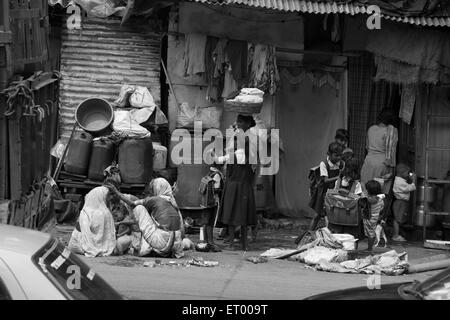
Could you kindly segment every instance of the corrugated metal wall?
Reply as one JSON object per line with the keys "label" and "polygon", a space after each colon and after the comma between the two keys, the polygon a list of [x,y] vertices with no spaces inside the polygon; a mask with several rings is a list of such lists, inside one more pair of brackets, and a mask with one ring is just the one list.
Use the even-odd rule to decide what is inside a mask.
{"label": "corrugated metal wall", "polygon": [[72,30],[64,29],[62,35],[61,62],[61,72],[63,77],[60,86],[60,136],[69,136],[74,123],[74,112],[79,103],[90,97],[100,97],[112,102],[118,97],[122,85],[126,83],[148,87],[157,104],[160,103],[160,36],[144,30],[138,26],[120,26],[120,19],[111,18],[107,19],[90,19],[83,20],[81,30]]}

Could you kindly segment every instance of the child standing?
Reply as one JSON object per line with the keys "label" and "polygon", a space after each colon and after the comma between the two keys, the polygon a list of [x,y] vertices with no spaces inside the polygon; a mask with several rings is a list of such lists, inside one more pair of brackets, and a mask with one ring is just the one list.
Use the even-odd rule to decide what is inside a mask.
{"label": "child standing", "polygon": [[368,239],[368,251],[372,251],[373,246],[375,242],[376,236],[375,232],[377,225],[384,222],[381,213],[384,207],[384,194],[382,194],[382,189],[380,183],[374,180],[369,180],[365,186],[367,193],[368,210],[365,210],[363,214],[363,220],[364,232]]}
{"label": "child standing", "polygon": [[353,157],[353,151],[352,149],[348,147],[349,141],[349,135],[348,130],[340,128],[342,129],[337,129],[335,135],[335,141],[340,144],[344,147],[344,149],[342,153],[342,160],[345,162]]}
{"label": "child standing", "polygon": [[217,217],[217,211],[223,186],[223,175],[217,163],[210,168],[208,175],[203,178],[200,186],[200,190],[205,208],[202,212],[202,228],[203,234],[206,239],[207,245],[204,251],[220,252],[221,250],[214,242],[213,232]]}
{"label": "child standing", "polygon": [[409,205],[410,193],[416,190],[415,181],[415,175],[410,173],[410,169],[406,164],[401,163],[396,166],[396,176],[394,181],[393,192],[395,200],[394,199],[392,210],[393,208],[394,220],[393,224],[394,226],[394,234],[392,239],[395,241],[403,242],[407,240],[401,236],[399,232],[400,230],[400,226],[405,223],[408,216],[409,209]]}
{"label": "child standing", "polygon": [[324,200],[326,193],[328,189],[333,189],[337,180],[338,180],[340,174],[344,167],[344,163],[341,159],[342,153],[344,149],[343,146],[336,142],[334,142],[329,145],[328,150],[328,155],[326,160],[321,162],[319,166],[321,183],[318,187],[318,191],[316,203],[313,206],[316,212],[312,220],[310,227],[310,231],[314,231],[316,229],[317,225],[321,218],[325,218],[325,222],[328,227],[328,220],[325,214],[324,205]]}

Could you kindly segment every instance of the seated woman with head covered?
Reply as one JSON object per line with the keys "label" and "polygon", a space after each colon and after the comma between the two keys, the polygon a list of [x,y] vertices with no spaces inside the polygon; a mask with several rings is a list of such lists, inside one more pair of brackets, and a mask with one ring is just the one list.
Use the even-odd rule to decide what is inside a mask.
{"label": "seated woman with head covered", "polygon": [[117,195],[126,203],[133,208],[132,217],[136,220],[142,234],[142,238],[140,244],[139,256],[144,256],[153,252],[160,256],[167,257],[172,256],[179,258],[184,256],[183,250],[184,226],[182,217],[173,195],[171,186],[167,180],[163,178],[156,178],[151,181],[146,189],[147,198],[139,200],[133,201],[120,193],[115,186],[109,186],[110,190]]}
{"label": "seated woman with head covered", "polygon": [[70,240],[68,246],[71,251],[90,257],[105,256],[120,254],[120,250],[116,247],[117,243],[116,238],[116,230],[115,223],[111,208],[111,204],[116,196],[109,191],[107,186],[111,185],[118,186],[120,183],[120,175],[111,167],[104,171],[106,178],[102,186],[97,187],[91,190],[85,197],[85,202]]}

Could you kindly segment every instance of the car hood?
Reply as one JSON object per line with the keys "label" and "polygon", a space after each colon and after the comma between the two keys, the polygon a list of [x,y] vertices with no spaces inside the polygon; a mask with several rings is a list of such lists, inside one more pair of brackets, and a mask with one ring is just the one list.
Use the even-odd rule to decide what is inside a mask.
{"label": "car hood", "polygon": [[406,284],[410,284],[410,282],[405,282],[403,283],[399,283],[383,285],[378,289],[370,289],[367,287],[360,287],[341,290],[333,291],[325,293],[312,296],[305,299],[306,300],[403,300],[403,298],[399,295],[398,290],[399,287]]}

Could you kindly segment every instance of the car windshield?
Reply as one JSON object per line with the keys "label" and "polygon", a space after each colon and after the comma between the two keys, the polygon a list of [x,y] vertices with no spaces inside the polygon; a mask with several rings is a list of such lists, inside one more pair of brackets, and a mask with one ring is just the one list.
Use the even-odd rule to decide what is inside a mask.
{"label": "car windshield", "polygon": [[58,240],[52,239],[32,257],[33,261],[49,280],[69,299],[86,300],[111,300],[122,299],[122,297],[108,284],[78,257],[65,247],[58,241]]}
{"label": "car windshield", "polygon": [[424,281],[416,286],[415,291],[419,293],[421,297],[427,300],[450,300],[450,267],[444,271],[439,273],[432,277]]}

